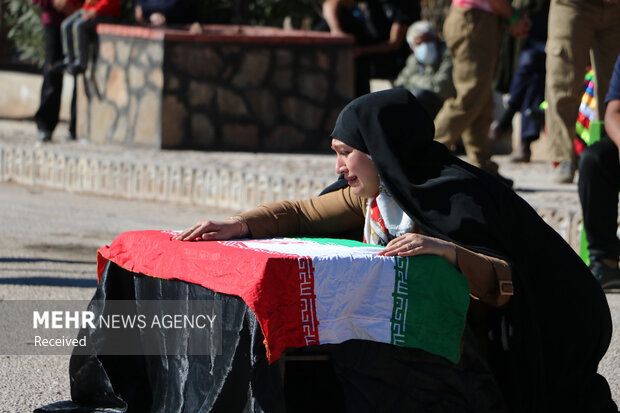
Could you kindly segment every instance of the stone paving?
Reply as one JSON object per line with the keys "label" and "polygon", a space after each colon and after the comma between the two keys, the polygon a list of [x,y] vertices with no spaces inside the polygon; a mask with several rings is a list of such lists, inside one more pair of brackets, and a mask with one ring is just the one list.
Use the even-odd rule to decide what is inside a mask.
{"label": "stone paving", "polygon": [[[163,150],[115,145],[97,145],[82,141],[64,142],[65,124],[58,127],[52,143],[41,145],[36,140],[36,128],[32,122],[2,120],[0,124],[0,181],[16,182],[23,185],[53,188],[75,192],[144,200],[154,200],[244,210],[265,202],[283,199],[297,199],[313,196],[335,179],[332,154],[277,154],[234,152],[206,152],[183,150]],[[516,191],[538,211],[540,215],[566,239],[576,250],[579,246],[581,215],[575,184],[559,185],[550,183],[550,164],[543,161],[536,161],[526,165],[510,164],[506,156],[495,156],[502,174],[515,180]]]}

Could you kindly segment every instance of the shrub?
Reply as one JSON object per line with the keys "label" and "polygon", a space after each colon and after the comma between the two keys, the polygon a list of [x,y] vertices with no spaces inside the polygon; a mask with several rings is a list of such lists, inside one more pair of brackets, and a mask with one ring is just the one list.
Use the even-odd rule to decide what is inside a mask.
{"label": "shrub", "polygon": [[5,0],[6,12],[5,10],[6,23],[9,28],[8,37],[13,44],[15,49],[18,54],[18,60],[30,61],[41,66],[43,63],[44,57],[43,28],[40,22],[40,10],[32,4],[30,0]]}

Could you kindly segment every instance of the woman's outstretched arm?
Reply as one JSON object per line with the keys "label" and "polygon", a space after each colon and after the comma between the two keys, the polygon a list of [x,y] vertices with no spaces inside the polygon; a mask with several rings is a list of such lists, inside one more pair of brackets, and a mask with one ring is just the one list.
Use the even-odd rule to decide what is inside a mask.
{"label": "woman's outstretched arm", "polygon": [[249,234],[248,226],[243,218],[235,216],[223,221],[213,221],[209,220],[203,221],[199,221],[195,224],[174,237],[173,240],[189,241],[210,240],[224,240],[247,237]]}
{"label": "woman's outstretched arm", "polygon": [[300,201],[282,201],[267,204],[223,221],[200,221],[177,235],[172,239],[187,241],[212,240],[224,240],[236,238],[263,238],[297,236],[332,236],[364,225],[364,217],[363,210],[365,201],[351,193],[350,188],[331,192],[311,199]]}

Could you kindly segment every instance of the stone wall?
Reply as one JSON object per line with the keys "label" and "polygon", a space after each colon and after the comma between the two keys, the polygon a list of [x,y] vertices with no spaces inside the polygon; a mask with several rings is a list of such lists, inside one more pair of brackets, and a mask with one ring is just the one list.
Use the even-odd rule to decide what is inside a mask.
{"label": "stone wall", "polygon": [[353,67],[352,40],[348,37],[320,33],[249,27],[204,26],[202,34],[190,34],[184,31],[150,29],[113,25],[100,25],[98,29],[100,46],[94,74],[80,88],[78,99],[78,134],[98,143],[117,142],[161,148],[190,148],[208,150],[281,151],[326,151],[329,147],[329,134],[342,107],[353,98]]}
{"label": "stone wall", "polygon": [[163,38],[151,38],[115,36],[101,36],[98,57],[90,75],[82,82],[78,82],[78,136],[96,143],[112,142],[160,147],[162,140],[160,122],[162,106],[161,102],[164,80],[162,67],[163,63]]}

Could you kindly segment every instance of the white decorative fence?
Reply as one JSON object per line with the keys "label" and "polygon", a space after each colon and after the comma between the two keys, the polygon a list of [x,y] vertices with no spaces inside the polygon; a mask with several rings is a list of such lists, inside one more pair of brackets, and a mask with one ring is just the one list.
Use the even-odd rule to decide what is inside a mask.
{"label": "white decorative fence", "polygon": [[317,195],[321,190],[334,181],[334,177],[320,176],[306,178],[288,175],[278,171],[272,173],[244,171],[235,166],[212,166],[200,167],[168,164],[165,160],[147,162],[139,160],[110,160],[92,153],[70,155],[45,148],[31,149],[8,145],[0,147],[0,181],[9,181],[30,186],[38,186],[74,192],[144,200],[153,200],[202,205],[239,210],[250,208],[263,203],[284,199],[302,199]]}

